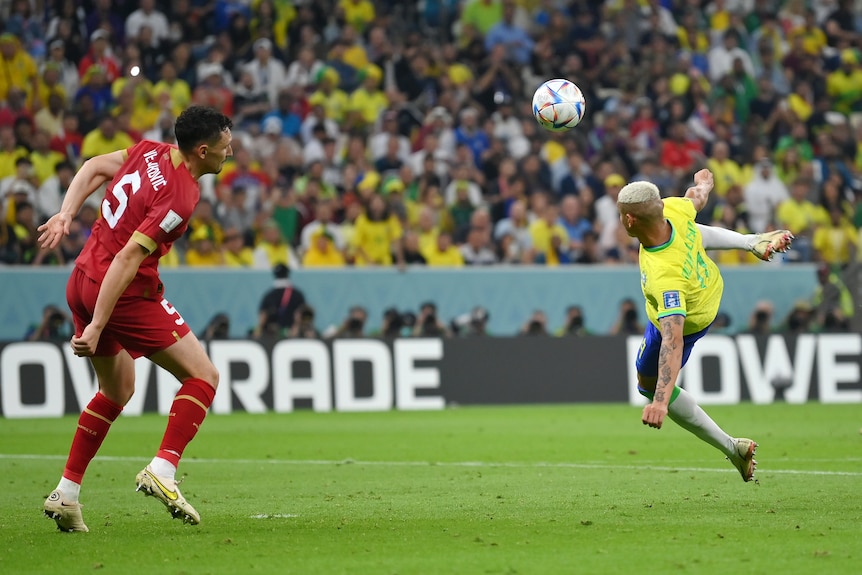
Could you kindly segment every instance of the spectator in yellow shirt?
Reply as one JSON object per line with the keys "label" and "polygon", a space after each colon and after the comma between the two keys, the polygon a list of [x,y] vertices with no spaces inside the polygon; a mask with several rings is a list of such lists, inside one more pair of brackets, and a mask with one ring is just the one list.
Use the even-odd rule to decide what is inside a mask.
{"label": "spectator in yellow shirt", "polygon": [[452,244],[452,236],[447,232],[440,232],[435,245],[425,251],[421,252],[426,261],[427,265],[433,267],[464,267],[464,259],[458,247]]}
{"label": "spectator in yellow shirt", "polygon": [[344,21],[361,34],[376,17],[374,5],[370,0],[339,0],[336,12],[340,12],[343,16]]}
{"label": "spectator in yellow shirt", "polygon": [[16,161],[20,158],[28,156],[27,149],[17,144],[13,127],[10,125],[4,125],[0,127],[0,180],[12,176],[16,175]]}
{"label": "spectator in yellow shirt", "polygon": [[338,88],[340,81],[340,77],[337,71],[331,67],[323,67],[318,73],[316,78],[317,82],[317,90],[309,96],[309,105],[314,106],[319,104],[323,106],[327,118],[337,122],[341,122],[348,108],[348,98],[346,93],[342,90]]}
{"label": "spectator in yellow shirt", "polygon": [[304,267],[341,267],[347,264],[341,252],[336,248],[333,236],[324,230],[321,230],[313,235],[309,248],[304,255],[302,262]]}
{"label": "spectator in yellow shirt", "polygon": [[190,87],[186,81],[178,77],[175,64],[170,60],[166,60],[161,67],[161,78],[152,88],[153,97],[160,106],[168,105],[174,116],[177,116],[191,104],[192,97]]}
{"label": "spectator in yellow shirt", "polygon": [[804,24],[795,27],[790,30],[787,40],[789,44],[793,44],[796,38],[801,38],[803,48],[805,52],[813,56],[820,56],[821,52],[827,45],[827,39],[825,34],[816,21],[816,11],[812,8],[806,8],[804,16]]}
{"label": "spectator in yellow shirt", "polygon": [[260,239],[254,251],[254,266],[258,268],[271,269],[278,265],[298,267],[299,262],[290,245],[285,242],[277,223],[273,220],[269,220],[264,223],[260,233]]}
{"label": "spectator in yellow shirt", "polygon": [[16,87],[24,90],[28,109],[32,106],[38,93],[38,72],[36,64],[32,57],[22,49],[18,37],[11,33],[7,32],[0,35],[0,101],[6,101],[9,88]]}
{"label": "spectator in yellow shirt", "polygon": [[[568,246],[569,242],[568,234],[565,228],[558,223],[559,210],[557,204],[548,204],[541,217],[530,224],[529,230],[534,250],[538,259],[551,266],[560,264],[560,259],[557,246]],[[559,241],[554,242],[554,238]]]}
{"label": "spectator in yellow shirt", "polygon": [[796,179],[790,186],[790,197],[779,204],[776,213],[776,220],[779,227],[790,230],[797,239],[793,250],[800,250],[800,238],[811,238],[816,227],[829,224],[829,214],[823,207],[815,204],[807,199],[811,183],[803,179]]}
{"label": "spectator in yellow shirt", "polygon": [[192,234],[190,238],[190,248],[186,254],[186,265],[191,266],[200,267],[219,266],[223,265],[224,261],[221,253],[216,249],[214,244],[205,231],[201,229]]}
{"label": "spectator in yellow shirt", "polygon": [[845,265],[855,259],[858,246],[858,238],[856,229],[847,221],[839,208],[834,208],[829,212],[830,220],[828,225],[818,227],[814,234],[812,244],[818,255],[818,260],[831,265]]}
{"label": "spectator in yellow shirt", "polygon": [[66,159],[64,155],[60,153],[50,149],[50,137],[48,133],[38,129],[33,136],[33,150],[29,156],[32,163],[34,172],[39,184],[41,184],[56,173],[56,165]]}
{"label": "spectator in yellow shirt", "polygon": [[248,268],[253,267],[254,261],[254,257],[253,250],[244,244],[244,239],[242,233],[236,228],[229,228],[224,235],[224,242],[222,248],[222,252],[224,263],[227,267],[235,267]]}
{"label": "spectator in yellow shirt", "polygon": [[382,71],[378,66],[371,64],[359,73],[362,84],[351,94],[348,107],[350,115],[350,125],[358,127],[373,126],[389,104],[388,98],[380,88],[380,83],[382,79]]}
{"label": "spectator in yellow shirt", "polygon": [[851,49],[844,49],[840,56],[841,65],[838,69],[828,74],[826,80],[827,93],[833,100],[833,106],[835,110],[846,114],[862,110],[862,70],[859,65],[856,52]]}
{"label": "spectator in yellow shirt", "polygon": [[366,213],[359,216],[356,221],[353,240],[355,247],[357,265],[391,265],[393,261],[392,255],[394,251],[399,265],[403,265],[403,256],[400,240],[403,232],[402,227],[396,216],[390,213],[383,197],[375,193],[371,198]]}
{"label": "spectator in yellow shirt", "polygon": [[714,144],[711,156],[707,161],[707,167],[714,173],[714,190],[718,197],[724,197],[728,189],[733,185],[741,185],[745,183],[743,179],[744,173],[739,164],[730,158],[729,150],[729,145],[724,141],[719,141]]}
{"label": "spectator in yellow shirt", "polygon": [[117,151],[126,149],[133,146],[134,142],[128,134],[119,130],[117,124],[116,118],[110,115],[105,115],[101,120],[97,128],[86,134],[83,140],[81,151],[81,155],[84,160],[97,156]]}

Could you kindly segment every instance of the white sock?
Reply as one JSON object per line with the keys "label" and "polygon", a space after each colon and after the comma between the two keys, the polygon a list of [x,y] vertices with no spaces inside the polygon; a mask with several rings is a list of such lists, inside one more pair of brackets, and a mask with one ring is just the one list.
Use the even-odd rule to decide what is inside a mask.
{"label": "white sock", "polygon": [[66,500],[72,502],[78,502],[79,498],[81,485],[70,480],[64,477],[62,477],[56,489],[62,492]]}
{"label": "white sock", "polygon": [[150,469],[157,475],[160,477],[166,477],[170,479],[175,479],[175,476],[177,469],[172,463],[162,458],[154,457],[149,465]]}
{"label": "white sock", "polygon": [[706,413],[703,409],[698,406],[691,395],[684,390],[680,388],[678,397],[669,405],[668,414],[671,419],[683,428],[692,433],[702,440],[723,452],[727,457],[736,454],[735,440],[721,429]]}
{"label": "white sock", "polygon": [[750,251],[757,234],[750,234],[744,235],[730,229],[697,224],[698,230],[701,232],[704,248],[708,250],[719,250],[738,249]]}

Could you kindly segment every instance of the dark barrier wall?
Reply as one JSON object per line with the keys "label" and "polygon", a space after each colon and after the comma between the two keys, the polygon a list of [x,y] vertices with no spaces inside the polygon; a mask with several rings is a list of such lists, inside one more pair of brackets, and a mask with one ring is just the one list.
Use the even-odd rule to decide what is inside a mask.
{"label": "dark barrier wall", "polygon": [[[456,404],[482,404],[616,402],[642,403],[636,392],[634,361],[641,341],[638,337],[551,338],[538,336],[513,338],[356,340],[286,340],[265,343],[241,340],[211,341],[206,347],[222,377],[212,411],[223,414],[238,410],[256,413],[268,411],[287,412],[302,408],[326,411],[433,410]],[[793,338],[777,335],[756,339],[749,335],[704,337],[697,345],[681,377],[681,384],[703,404],[768,403],[779,400],[798,403],[814,400],[829,403],[862,403],[862,334],[810,334]],[[38,342],[0,343],[0,412],[5,417],[55,417],[67,413],[78,413],[95,392],[96,384],[88,361],[74,356],[68,345]],[[171,375],[143,359],[136,361],[137,391],[124,413],[131,416],[148,410],[166,413],[179,385]]]}

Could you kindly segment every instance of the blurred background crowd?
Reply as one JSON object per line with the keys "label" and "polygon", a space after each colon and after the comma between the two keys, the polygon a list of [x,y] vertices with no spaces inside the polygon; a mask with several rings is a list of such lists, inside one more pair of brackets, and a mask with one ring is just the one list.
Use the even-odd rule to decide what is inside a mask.
{"label": "blurred background crowd", "polygon": [[[219,175],[202,178],[202,199],[186,235],[162,261],[163,266],[289,267],[531,264],[546,265],[636,263],[637,248],[619,227],[615,201],[621,185],[636,178],[652,181],[667,195],[683,195],[695,170],[708,166],[717,178],[710,205],[698,216],[702,222],[750,233],[785,227],[797,236],[793,251],[778,262],[817,261],[838,270],[857,260],[862,214],[862,10],[859,0],[172,0],[12,0],[1,2],[0,72],[0,264],[65,265],[74,261],[99,214],[101,195],[95,193],[74,222],[70,235],[53,252],[35,249],[36,226],[57,210],[76,170],[88,157],[128,147],[143,138],[173,142],[172,119],[191,103],[215,106],[234,118],[234,156]],[[540,129],[531,116],[530,99],[537,85],[553,76],[574,80],[585,93],[588,109],[581,126],[556,135]],[[755,263],[748,253],[723,252],[713,255],[721,266]]]}

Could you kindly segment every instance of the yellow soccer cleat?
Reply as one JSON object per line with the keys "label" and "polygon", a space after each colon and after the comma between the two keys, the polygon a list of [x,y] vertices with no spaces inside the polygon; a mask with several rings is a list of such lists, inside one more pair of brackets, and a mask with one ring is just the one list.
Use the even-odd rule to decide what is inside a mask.
{"label": "yellow soccer cleat", "polygon": [[160,500],[167,508],[172,517],[193,525],[199,524],[201,519],[199,513],[185,500],[178,487],[178,481],[158,476],[148,466],[136,475],[136,491],[140,491],[147,495],[153,496]]}

